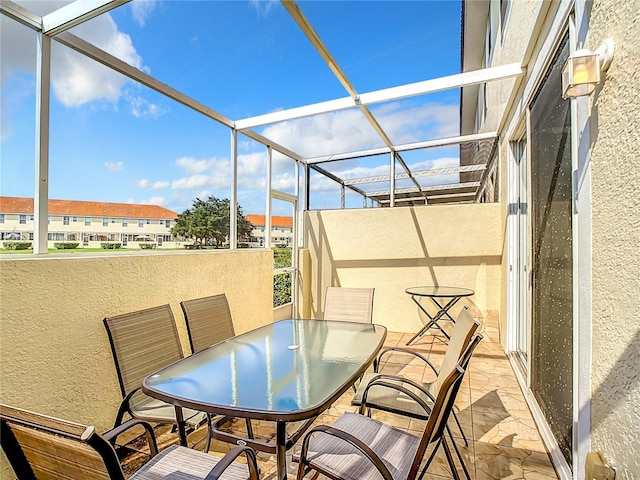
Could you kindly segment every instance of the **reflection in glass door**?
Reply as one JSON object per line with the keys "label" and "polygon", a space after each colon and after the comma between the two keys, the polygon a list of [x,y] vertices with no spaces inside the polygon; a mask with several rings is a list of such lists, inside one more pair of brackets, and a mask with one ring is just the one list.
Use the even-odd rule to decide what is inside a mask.
{"label": "reflection in glass door", "polygon": [[515,219],[514,234],[515,253],[512,267],[515,273],[514,278],[515,307],[514,311],[515,319],[515,334],[513,350],[517,357],[524,372],[528,374],[528,361],[529,357],[531,324],[530,320],[531,302],[531,282],[530,261],[531,255],[529,209],[529,178],[530,172],[527,151],[527,142],[525,136],[512,145],[515,162],[515,202],[514,209]]}

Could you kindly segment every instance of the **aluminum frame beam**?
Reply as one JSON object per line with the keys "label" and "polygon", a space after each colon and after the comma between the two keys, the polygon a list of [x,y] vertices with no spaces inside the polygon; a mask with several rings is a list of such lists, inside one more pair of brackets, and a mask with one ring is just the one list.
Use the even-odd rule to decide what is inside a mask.
{"label": "aluminum frame beam", "polygon": [[9,0],[2,0],[0,3],[0,12],[18,22],[21,24],[38,31],[42,31],[42,21],[41,17],[15,3]]}
{"label": "aluminum frame beam", "polygon": [[[480,182],[467,182],[463,183],[447,184],[442,185],[426,186],[422,187],[422,192],[445,190],[450,190],[466,188],[477,188],[480,186]],[[390,191],[386,190],[384,191],[366,192],[367,197],[384,196],[390,195]],[[403,189],[397,189],[395,194],[406,194],[417,193],[420,191],[415,188],[405,188]]]}
{"label": "aluminum frame beam", "polygon": [[42,17],[42,29],[43,33],[50,36],[59,34],[77,25],[129,2],[130,0],[83,0],[70,3]]}
{"label": "aluminum frame beam", "polygon": [[369,105],[397,100],[436,92],[451,89],[460,88],[523,75],[526,70],[518,63],[513,63],[500,66],[486,68],[418,82],[361,94],[355,97],[346,97],[327,101],[237,120],[235,125],[240,129],[253,128],[283,121],[290,120],[357,107],[361,105]]}
{"label": "aluminum frame beam", "polygon": [[496,138],[498,133],[494,131],[483,133],[450,137],[407,144],[395,145],[391,149],[387,147],[382,147],[360,151],[306,158],[306,162],[310,164],[320,163],[372,156],[376,155],[387,154],[393,151],[398,152],[453,145]]}
{"label": "aluminum frame beam", "polygon": [[[413,172],[413,177],[421,177],[457,173],[477,171],[481,171],[486,168],[486,164],[464,165],[466,166],[448,167],[429,170],[417,171]],[[379,175],[381,176],[365,177],[344,180],[344,185],[353,185],[374,183],[390,181],[392,175]],[[402,173],[395,175],[395,180],[400,180],[409,178],[407,174]]]}

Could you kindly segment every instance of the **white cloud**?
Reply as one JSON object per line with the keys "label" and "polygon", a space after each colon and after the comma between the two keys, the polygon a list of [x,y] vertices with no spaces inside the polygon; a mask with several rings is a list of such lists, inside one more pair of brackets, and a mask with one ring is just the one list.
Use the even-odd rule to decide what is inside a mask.
{"label": "white cloud", "polygon": [[[55,60],[51,66],[51,82],[55,98],[67,107],[73,107],[96,101],[117,102],[129,80],[122,75],[56,42],[52,42],[52,56]],[[120,31],[109,13],[105,13],[71,29],[74,34],[138,69],[145,70],[140,56],[137,52],[129,35]],[[35,66],[36,44],[31,33],[14,21],[1,16],[3,53],[2,84],[14,76],[16,70],[35,75]],[[20,5],[39,15],[47,14],[69,3],[65,1],[19,1]]]}
{"label": "white cloud", "polygon": [[155,9],[156,5],[156,0],[133,0],[130,4],[132,11],[132,15],[135,21],[142,27],[146,24],[146,20]]}
{"label": "white cloud", "polygon": [[105,168],[113,172],[117,172],[122,170],[124,167],[124,165],[122,161],[118,161],[120,162],[107,162],[104,164]]}
{"label": "white cloud", "polygon": [[[282,122],[265,128],[261,134],[301,155],[310,158],[335,153],[350,152],[385,146],[383,141],[359,110],[352,109]],[[434,103],[419,104],[407,102],[395,102],[380,106],[371,109],[376,119],[394,143],[400,144],[458,135],[459,106]]]}
{"label": "white cloud", "polygon": [[[231,166],[229,158],[214,157],[207,159],[199,159],[184,156],[176,160],[176,165],[184,169],[187,176],[171,181],[171,188],[175,190],[183,190],[208,188],[229,190],[231,178]],[[240,186],[244,188],[264,188],[264,176],[266,172],[266,152],[255,152],[247,154],[238,155],[238,181]],[[211,195],[208,189],[206,194]]]}
{"label": "white cloud", "polygon": [[259,17],[266,17],[271,11],[274,6],[278,3],[277,0],[250,0],[250,3],[256,11]]}
{"label": "white cloud", "polygon": [[140,95],[135,95],[130,92],[126,94],[126,96],[131,112],[135,117],[157,117],[167,112],[167,110],[162,108],[156,104],[151,103]]}
{"label": "white cloud", "polygon": [[197,174],[189,177],[185,177],[180,179],[174,180],[171,183],[171,189],[175,190],[194,189],[198,189],[203,188],[210,185],[211,181],[211,177],[208,175]]}
{"label": "white cloud", "polygon": [[228,159],[218,159],[216,156],[209,159],[196,159],[192,157],[181,157],[176,160],[176,165],[185,169],[188,174],[198,174],[215,168],[220,169],[220,168],[228,170]]}
{"label": "white cloud", "polygon": [[168,181],[160,181],[152,182],[147,179],[142,179],[133,182],[133,185],[145,189],[160,189],[168,187],[171,183]]}
{"label": "white cloud", "polygon": [[137,201],[132,198],[129,198],[126,203],[131,204],[156,205],[163,206],[164,206],[165,201],[164,197],[158,197],[151,197],[150,199]]}
{"label": "white cloud", "polygon": [[311,157],[338,152],[347,152],[383,146],[382,141],[375,131],[366,120],[359,110],[346,110],[288,121],[266,127],[263,132],[264,136],[280,144],[305,157]]}

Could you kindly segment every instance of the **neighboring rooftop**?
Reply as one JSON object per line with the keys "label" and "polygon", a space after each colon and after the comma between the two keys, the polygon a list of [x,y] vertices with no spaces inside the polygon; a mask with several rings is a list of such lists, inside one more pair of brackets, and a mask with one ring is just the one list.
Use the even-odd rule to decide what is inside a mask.
{"label": "neighboring rooftop", "polygon": [[[149,205],[122,203],[115,203],[49,199],[48,204],[48,215],[78,216],[99,217],[132,218],[175,219],[178,215],[175,211],[156,205]],[[29,214],[34,214],[34,198],[10,197],[0,196],[0,213]]]}

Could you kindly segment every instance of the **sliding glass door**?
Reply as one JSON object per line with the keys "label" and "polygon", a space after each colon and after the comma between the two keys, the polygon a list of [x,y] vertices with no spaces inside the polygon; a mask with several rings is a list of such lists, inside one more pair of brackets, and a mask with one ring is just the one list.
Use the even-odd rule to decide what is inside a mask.
{"label": "sliding glass door", "polygon": [[573,345],[573,293],[571,136],[570,125],[571,114],[569,101],[562,98],[561,69],[569,54],[568,34],[560,45],[530,106],[531,200],[533,289],[532,294],[532,337],[530,362],[531,376],[531,389],[569,465],[572,465]]}

